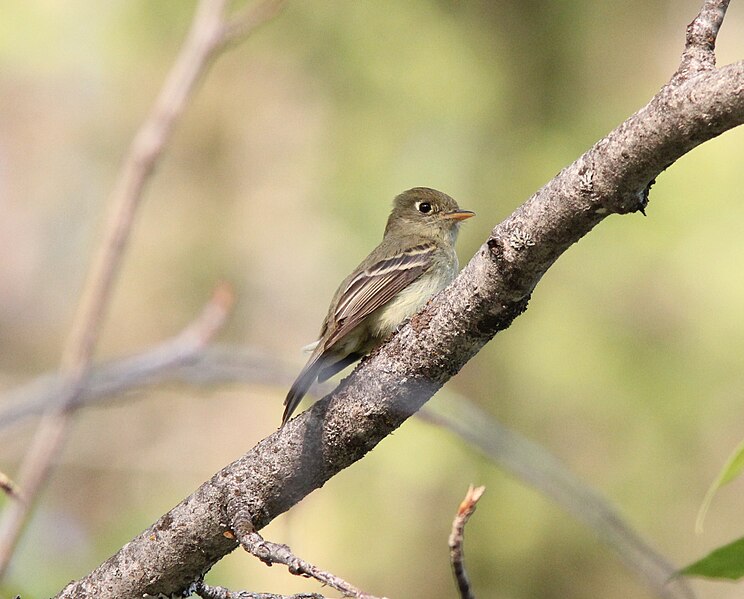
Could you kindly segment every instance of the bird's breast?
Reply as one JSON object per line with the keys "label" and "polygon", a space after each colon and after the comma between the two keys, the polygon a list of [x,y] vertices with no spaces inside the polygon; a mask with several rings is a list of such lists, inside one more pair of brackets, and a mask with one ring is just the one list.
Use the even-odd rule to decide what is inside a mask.
{"label": "bird's breast", "polygon": [[370,328],[373,335],[379,338],[383,338],[395,331],[402,322],[416,313],[431,297],[449,284],[454,278],[458,269],[457,260],[444,262],[440,265],[433,266],[400,292],[387,303],[376,310],[370,317]]}

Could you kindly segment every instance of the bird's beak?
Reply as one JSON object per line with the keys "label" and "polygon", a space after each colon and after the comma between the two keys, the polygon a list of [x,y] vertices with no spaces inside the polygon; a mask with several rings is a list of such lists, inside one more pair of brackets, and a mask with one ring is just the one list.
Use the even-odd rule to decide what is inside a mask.
{"label": "bird's beak", "polygon": [[475,216],[474,212],[466,210],[457,210],[443,214],[443,218],[448,219],[460,221]]}

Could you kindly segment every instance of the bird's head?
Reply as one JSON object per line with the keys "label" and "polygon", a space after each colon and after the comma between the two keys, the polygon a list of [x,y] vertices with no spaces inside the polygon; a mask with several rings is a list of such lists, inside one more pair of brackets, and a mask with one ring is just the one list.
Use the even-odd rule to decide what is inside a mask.
{"label": "bird's head", "polygon": [[456,201],[448,195],[434,189],[423,187],[415,187],[400,194],[395,198],[393,208],[386,226],[385,235],[391,232],[403,233],[431,238],[448,237],[454,242],[461,221],[474,216],[474,212],[460,209]]}

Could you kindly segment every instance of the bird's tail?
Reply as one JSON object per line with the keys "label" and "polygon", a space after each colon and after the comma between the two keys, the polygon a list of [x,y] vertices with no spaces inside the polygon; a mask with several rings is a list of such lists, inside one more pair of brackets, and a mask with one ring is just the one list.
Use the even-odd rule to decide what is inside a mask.
{"label": "bird's tail", "polygon": [[323,366],[324,362],[320,356],[313,356],[304,367],[293,384],[284,401],[285,409],[283,414],[281,426],[283,427],[288,421],[297,407],[316,379],[319,371]]}

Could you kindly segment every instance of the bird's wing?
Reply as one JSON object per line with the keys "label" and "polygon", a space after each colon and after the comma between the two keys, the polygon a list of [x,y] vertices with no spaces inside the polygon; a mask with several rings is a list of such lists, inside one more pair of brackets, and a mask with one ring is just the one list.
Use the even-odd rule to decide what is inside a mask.
{"label": "bird's wing", "polygon": [[436,247],[434,243],[423,243],[407,249],[394,256],[375,263],[350,280],[338,300],[329,327],[329,335],[323,342],[324,347],[328,348],[354,328],[367,316],[389,301],[426,271],[431,265]]}
{"label": "bird's wing", "polygon": [[312,348],[312,354],[307,363],[296,379],[285,400],[285,409],[282,421],[282,426],[287,422],[305,394],[323,369],[353,355],[353,359],[359,358],[357,354],[329,357],[333,355],[333,345],[358,325],[361,321],[375,310],[394,298],[397,294],[420,276],[431,266],[436,247],[434,243],[423,243],[402,251],[393,257],[377,261],[371,266],[350,279],[345,286],[335,305],[335,309],[327,318],[320,340],[307,348]]}

